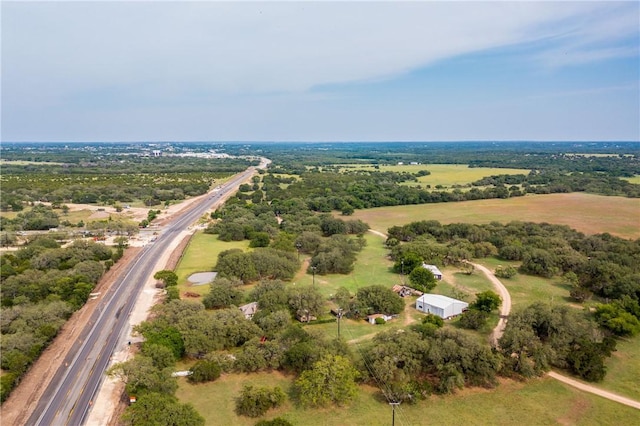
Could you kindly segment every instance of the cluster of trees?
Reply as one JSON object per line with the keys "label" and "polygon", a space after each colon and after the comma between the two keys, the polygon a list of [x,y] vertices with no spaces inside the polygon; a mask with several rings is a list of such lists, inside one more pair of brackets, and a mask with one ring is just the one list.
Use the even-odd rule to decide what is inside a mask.
{"label": "cluster of trees", "polygon": [[[200,304],[178,300],[155,306],[151,318],[135,328],[144,338],[140,354],[131,360],[114,365],[109,371],[110,375],[121,378],[126,385],[126,391],[141,398],[162,397],[168,404],[161,412],[175,411],[177,416],[184,416],[197,424],[197,416],[190,406],[179,404],[173,396],[177,386],[176,379],[171,377],[172,368],[177,360],[185,357],[198,360],[191,369],[190,380],[195,383],[216,380],[222,372],[248,372],[277,369],[299,375],[296,386],[299,401],[304,405],[322,406],[336,402],[338,398],[345,402],[354,395],[358,374],[350,359],[345,341],[327,339],[323,334],[309,332],[298,325],[292,324],[292,314],[300,311],[302,305],[311,308],[313,303],[322,304],[322,298],[313,288],[287,289],[279,281],[265,281],[258,285],[250,297],[258,301],[260,309],[253,319],[247,319],[235,306],[229,309],[207,310]],[[285,395],[276,389],[246,388],[238,396],[236,408],[239,414],[255,417],[282,403]],[[126,409],[125,420],[142,418],[152,406],[141,406],[137,403]],[[331,386],[315,386],[316,383],[331,383]],[[308,297],[313,292],[316,297]],[[311,305],[303,305],[309,300]]]}
{"label": "cluster of trees", "polygon": [[602,380],[606,374],[605,359],[615,350],[616,342],[612,336],[602,333],[594,322],[585,317],[583,313],[570,307],[546,304],[538,302],[528,307],[524,310],[511,315],[499,344],[504,359],[505,373],[528,377],[542,374],[552,366],[567,369],[585,380],[594,381]]}
{"label": "cluster of trees", "polygon": [[[245,299],[243,294],[237,287],[242,281],[216,277],[212,283],[209,293],[203,298],[203,303],[207,309],[220,309],[238,306],[245,302],[257,302],[260,310],[256,315],[256,319],[266,333],[272,336],[275,325],[279,322],[286,322],[293,316],[300,318],[306,318],[321,315],[324,299],[315,286],[286,286],[282,280],[261,280]],[[274,314],[268,319],[262,318]]]}
{"label": "cluster of trees", "polygon": [[[518,269],[522,273],[547,277],[561,276],[574,287],[572,294],[577,300],[585,300],[593,295],[611,299],[619,299],[626,295],[635,300],[640,299],[640,283],[637,278],[640,273],[640,240],[627,240],[607,234],[585,235],[566,226],[523,222],[513,222],[506,224],[492,223],[484,225],[456,224],[443,225],[436,221],[422,221],[390,228],[387,244],[392,247],[392,257],[404,259],[405,263],[411,259],[410,253],[423,260],[436,264],[445,264],[456,260],[495,255],[502,259],[522,262]],[[405,240],[404,244],[397,243]]]}
{"label": "cluster of trees", "polygon": [[391,330],[376,335],[364,353],[364,361],[369,382],[380,384],[381,390],[388,401],[397,401],[415,402],[433,393],[443,394],[452,393],[457,389],[467,386],[494,387],[497,383],[497,377],[502,363],[501,356],[491,351],[488,345],[481,344],[474,338],[455,330],[440,328],[442,324],[427,317],[423,324],[413,326],[408,330]]}
{"label": "cluster of trees", "polygon": [[354,298],[352,297],[347,289],[343,287],[337,291],[334,300],[339,307],[343,310],[344,315],[350,318],[359,319],[375,313],[380,313],[388,315],[396,315],[403,311],[405,304],[402,298],[396,293],[389,288],[381,285],[370,285],[358,289]]}
{"label": "cluster of trees", "polygon": [[0,364],[2,368],[0,400],[5,401],[22,376],[57,334],[60,328],[74,311],[83,305],[101,276],[122,254],[100,244],[83,241],[77,241],[63,249],[59,242],[49,237],[38,237],[33,239],[23,248],[14,252],[5,253],[0,256],[0,276],[2,280],[0,295],[2,310],[0,356]]}
{"label": "cluster of trees", "polygon": [[230,249],[219,253],[216,265],[214,269],[221,277],[236,278],[245,283],[252,282],[261,279],[277,279],[288,280],[292,278],[298,269],[299,262],[295,254],[290,252],[267,247],[257,249],[246,253],[239,249]]}
{"label": "cluster of trees", "polygon": [[40,204],[35,204],[29,211],[18,213],[16,217],[12,219],[4,218],[0,223],[0,230],[24,231],[29,230],[47,230],[58,227],[60,224],[60,217],[51,207]]}
{"label": "cluster of trees", "polygon": [[621,195],[634,198],[640,197],[640,186],[619,178],[604,174],[585,174],[581,172],[574,172],[570,174],[555,170],[544,170],[540,171],[533,171],[526,175],[522,174],[512,175],[494,175],[486,177],[472,183],[473,186],[491,186],[495,188],[505,188],[508,184],[510,192],[521,189],[522,193],[547,194],[552,193],[587,192],[608,195]]}
{"label": "cluster of trees", "polygon": [[[567,369],[588,380],[601,380],[605,373],[604,361],[614,346],[610,336],[634,336],[640,332],[640,240],[627,240],[606,234],[587,236],[565,226],[517,222],[504,225],[496,223],[484,225],[455,224],[443,225],[436,221],[422,221],[390,228],[387,243],[396,262],[395,268],[413,268],[425,261],[437,264],[445,264],[476,257],[497,256],[502,259],[521,262],[518,270],[522,273],[547,277],[562,276],[564,282],[572,286],[571,296],[581,302],[594,295],[609,301],[597,305],[594,313],[585,318],[571,314],[564,308],[548,307],[538,304],[511,318],[501,346],[507,355],[519,353],[506,363],[512,372],[526,376],[543,371],[553,365]],[[459,321],[462,327],[477,329],[485,324],[488,313],[499,306],[500,298],[491,292],[481,294]],[[498,270],[499,274],[506,277],[515,275],[515,267],[509,266]],[[522,354],[514,350],[518,347],[528,348],[529,352]],[[561,322],[569,335],[564,335],[559,331]],[[551,333],[552,339],[544,333]]]}
{"label": "cluster of trees", "polygon": [[492,291],[488,290],[483,292],[476,294],[476,300],[469,305],[469,309],[460,316],[459,324],[464,328],[478,330],[486,324],[489,314],[500,306],[502,302],[500,296]]}
{"label": "cluster of trees", "polygon": [[[521,188],[491,187],[483,189],[473,188],[465,192],[458,188],[451,191],[441,190],[433,190],[416,186],[400,185],[400,182],[412,181],[417,178],[412,174],[406,173],[400,174],[387,172],[353,171],[345,173],[323,171],[321,172],[307,171],[301,174],[298,180],[288,185],[286,189],[277,185],[267,186],[263,189],[267,200],[277,204],[291,197],[305,200],[306,208],[316,212],[329,212],[335,209],[347,215],[358,209],[388,206],[448,202],[495,198],[504,198],[525,195]],[[274,169],[274,171],[293,173],[295,171]]]}
{"label": "cluster of trees", "polygon": [[234,200],[211,215],[217,221],[209,225],[205,232],[218,235],[221,241],[237,241],[249,239],[251,247],[258,248],[250,253],[231,251],[221,253],[215,269],[223,276],[240,278],[245,282],[263,278],[290,279],[298,268],[298,257],[300,253],[308,254],[311,258],[308,272],[322,274],[351,272],[357,253],[367,244],[363,238],[352,238],[348,235],[361,235],[368,230],[369,226],[359,220],[345,220],[326,214],[317,215],[305,208],[297,209],[294,199],[285,210],[281,208],[286,206],[265,203],[249,204]]}

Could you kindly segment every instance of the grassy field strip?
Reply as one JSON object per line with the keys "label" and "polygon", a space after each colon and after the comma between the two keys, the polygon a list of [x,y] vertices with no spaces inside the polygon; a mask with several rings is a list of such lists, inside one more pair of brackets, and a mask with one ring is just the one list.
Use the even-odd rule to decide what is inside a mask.
{"label": "grassy field strip", "polygon": [[423,170],[428,170],[431,174],[427,176],[420,176],[417,183],[410,182],[409,185],[430,185],[433,187],[440,185],[447,187],[454,185],[464,185],[492,175],[509,174],[529,174],[530,169],[490,168],[470,168],[466,165],[456,164],[405,164],[401,165],[380,165],[378,169],[373,165],[337,165],[337,167],[342,167],[341,171],[356,170],[366,170],[383,172],[410,173],[414,174]]}
{"label": "grassy field strip", "polygon": [[[590,394],[584,393],[549,378],[541,378],[525,383],[505,380],[494,390],[466,389],[453,396],[433,396],[414,405],[404,404],[396,409],[396,420],[398,425],[420,425],[427,424],[450,425],[468,424],[473,425],[551,425],[560,424],[583,425],[624,425],[637,424],[638,411]],[[205,418],[207,425],[254,425],[257,420],[238,416],[234,412],[234,399],[246,383],[256,386],[280,386],[290,397],[293,378],[277,372],[251,374],[225,375],[214,383],[193,385],[181,378],[177,396],[183,401],[190,401]],[[289,400],[280,408],[270,411],[264,418],[283,417],[295,425],[315,426],[354,425],[382,425],[391,423],[391,408],[381,397],[378,389],[361,385],[361,391],[352,404],[345,408],[305,409],[296,406]]]}
{"label": "grassy field strip", "polygon": [[522,221],[543,222],[566,225],[586,234],[608,233],[625,238],[640,238],[640,199],[635,199],[620,197],[609,197],[583,193],[532,195],[507,199],[497,199],[387,207],[383,207],[356,211],[351,218],[364,220],[373,229],[386,232],[389,227],[421,220],[437,220],[445,224],[458,222],[484,224],[494,221],[505,223],[512,221]]}

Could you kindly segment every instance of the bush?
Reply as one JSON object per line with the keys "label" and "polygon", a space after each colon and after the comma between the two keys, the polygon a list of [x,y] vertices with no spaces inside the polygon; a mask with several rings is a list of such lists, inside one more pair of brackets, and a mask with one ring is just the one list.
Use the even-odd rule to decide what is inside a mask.
{"label": "bush", "polygon": [[470,309],[462,314],[459,321],[460,326],[467,329],[477,330],[481,328],[486,324],[488,317],[488,313],[474,309]]}
{"label": "bush", "polygon": [[517,270],[512,266],[502,267],[503,266],[499,266],[495,269],[494,274],[495,276],[500,278],[504,278],[508,279],[513,277],[517,274]]}
{"label": "bush", "polygon": [[189,381],[193,383],[201,383],[206,382],[213,381],[220,377],[221,373],[221,368],[219,364],[214,360],[202,360],[195,363],[191,370],[192,374],[188,378]]}
{"label": "bush", "polygon": [[375,324],[377,325],[381,325],[386,323],[386,321],[385,319],[381,317],[377,317],[376,319],[375,317]]}
{"label": "bush", "polygon": [[251,417],[258,417],[264,415],[269,409],[278,407],[285,401],[285,393],[278,387],[271,388],[265,387],[254,387],[249,385],[245,385],[240,395],[236,400],[236,414]]}
{"label": "bush", "polygon": [[7,399],[17,383],[18,374],[12,373],[4,373],[0,378],[0,402],[4,402]]}

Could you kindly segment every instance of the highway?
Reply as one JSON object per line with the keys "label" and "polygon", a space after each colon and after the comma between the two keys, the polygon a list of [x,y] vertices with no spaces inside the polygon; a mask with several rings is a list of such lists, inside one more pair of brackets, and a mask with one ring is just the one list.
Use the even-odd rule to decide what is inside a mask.
{"label": "highway", "polygon": [[[211,192],[178,216],[161,230],[156,240],[145,247],[123,272],[108,292],[99,299],[99,305],[90,320],[85,326],[79,338],[72,347],[26,423],[28,425],[66,425],[77,426],[83,424],[96,394],[103,380],[105,371],[112,355],[119,344],[124,344],[124,333],[128,328],[128,319],[138,297],[147,280],[154,272],[158,260],[178,235],[196,221],[214,205],[236,190],[240,184],[248,180],[255,173],[255,168],[251,167],[244,172],[235,176],[215,192]],[[269,160],[264,159],[259,167],[265,167]]]}

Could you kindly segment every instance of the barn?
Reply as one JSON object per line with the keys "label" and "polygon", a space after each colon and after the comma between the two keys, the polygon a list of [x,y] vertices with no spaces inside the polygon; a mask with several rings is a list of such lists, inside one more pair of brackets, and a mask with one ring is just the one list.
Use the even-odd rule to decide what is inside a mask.
{"label": "barn", "polygon": [[445,319],[459,315],[468,308],[468,303],[442,295],[432,294],[424,294],[416,300],[416,309],[422,312],[433,314]]}

